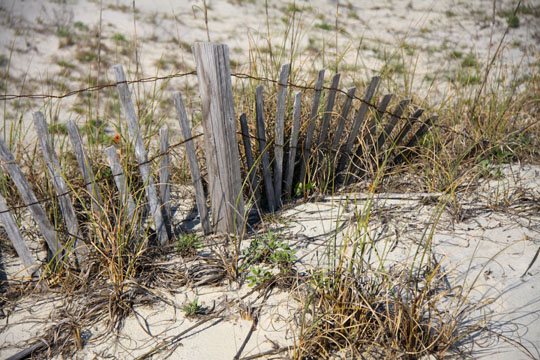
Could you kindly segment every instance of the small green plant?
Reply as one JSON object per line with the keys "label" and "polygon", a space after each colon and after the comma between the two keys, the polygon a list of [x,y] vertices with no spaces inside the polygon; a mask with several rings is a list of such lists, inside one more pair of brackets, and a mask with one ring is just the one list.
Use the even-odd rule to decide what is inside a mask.
{"label": "small green plant", "polygon": [[69,29],[66,27],[61,27],[57,29],[56,34],[57,36],[62,37],[68,37],[70,34]]}
{"label": "small green plant", "polygon": [[112,39],[117,42],[127,42],[127,40],[123,34],[117,33],[112,36]]}
{"label": "small green plant", "polygon": [[87,25],[80,21],[78,21],[74,23],[74,27],[78,30],[83,31],[88,31],[89,29]]}
{"label": "small green plant", "polygon": [[290,266],[295,259],[294,252],[287,243],[279,238],[279,235],[270,230],[262,237],[257,237],[251,242],[249,247],[243,252],[247,259],[247,263],[250,264],[264,263],[277,265],[282,269]]}
{"label": "small green plant", "polygon": [[196,255],[197,251],[201,246],[200,239],[194,234],[189,233],[187,234],[180,234],[177,239],[176,246],[176,250],[181,253],[181,255],[185,256],[190,255]]}
{"label": "small green plant", "polygon": [[491,164],[489,160],[485,159],[479,162],[481,176],[485,178],[490,178],[499,179],[504,177],[504,176],[500,168],[496,167],[495,167]]}
{"label": "small green plant", "polygon": [[62,123],[54,123],[49,125],[49,132],[52,134],[66,135],[68,134],[66,125]]}
{"label": "small green plant", "polygon": [[463,59],[461,63],[461,66],[465,68],[466,67],[477,67],[478,63],[474,54],[470,53],[469,52]]}
{"label": "small green plant", "polygon": [[509,27],[512,28],[518,28],[520,24],[520,22],[519,18],[516,14],[512,13],[513,14],[509,14],[506,18],[506,21]]}
{"label": "small green plant", "polygon": [[252,275],[250,275],[246,278],[249,282],[249,287],[254,287],[254,286],[262,284],[267,281],[271,279],[273,275],[269,270],[261,267],[255,266],[251,266],[250,269]]}
{"label": "small green plant", "polygon": [[323,22],[315,24],[316,27],[322,30],[328,31],[333,30],[333,27],[327,23],[323,21]]}
{"label": "small green plant", "polygon": [[197,297],[192,301],[187,303],[183,306],[183,310],[188,318],[189,317],[190,317],[204,313],[203,312],[203,308],[198,302],[198,297]]}
{"label": "small green plant", "polygon": [[294,192],[296,197],[302,196],[304,193],[308,194],[315,189],[315,182],[311,181],[304,184],[303,182],[298,182],[295,186]]}

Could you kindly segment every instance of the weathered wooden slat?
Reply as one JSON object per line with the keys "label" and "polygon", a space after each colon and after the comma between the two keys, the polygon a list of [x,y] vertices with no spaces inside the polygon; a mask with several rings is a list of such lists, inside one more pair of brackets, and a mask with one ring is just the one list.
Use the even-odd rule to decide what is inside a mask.
{"label": "weathered wooden slat", "polygon": [[86,246],[77,239],[80,238],[79,226],[69,193],[68,187],[62,174],[60,163],[55,151],[50,137],[48,131],[48,126],[41,111],[33,114],[34,124],[42,151],[57,197],[66,227],[72,241],[73,248],[78,256],[83,256],[89,252]]}
{"label": "weathered wooden slat", "polygon": [[294,172],[296,156],[298,139],[300,127],[301,107],[302,91],[297,91],[294,98],[293,115],[293,120],[289,145],[289,153],[287,165],[286,178],[284,192],[290,199],[293,195],[292,188]]}
{"label": "weathered wooden slat", "polygon": [[412,127],[415,122],[420,118],[424,111],[424,109],[420,108],[419,108],[415,110],[415,111],[407,120],[406,122],[402,128],[398,133],[394,141],[391,142],[395,149],[396,149],[401,146],[404,139]]}
{"label": "weathered wooden slat", "polygon": [[319,136],[318,142],[321,146],[326,140],[328,133],[329,126],[333,115],[333,110],[335,101],[336,93],[338,89],[341,74],[339,72],[333,76],[331,84],[331,89],[329,93],[326,101],[326,105],[323,116],[321,130]]}
{"label": "weathered wooden slat", "polygon": [[439,115],[433,115],[426,119],[421,126],[405,146],[404,150],[399,152],[397,156],[394,158],[393,163],[395,165],[400,163],[404,160],[408,158],[413,151],[413,149],[419,141],[427,132],[433,125],[437,119]]}
{"label": "weathered wooden slat", "polygon": [[242,234],[245,223],[245,210],[243,197],[235,113],[232,88],[228,47],[222,44],[208,43],[194,43],[192,50],[196,64],[202,112],[202,124],[204,129],[206,149],[206,156],[208,172],[213,224],[217,232]]}
{"label": "weathered wooden slat", "polygon": [[351,152],[360,128],[369,109],[372,99],[379,84],[380,80],[380,76],[374,76],[367,88],[361,105],[355,117],[351,131],[348,136],[347,141],[343,149],[341,158],[338,164],[338,183],[341,183],[343,176],[342,171],[348,168],[352,159]]}
{"label": "weathered wooden slat", "polygon": [[274,181],[275,203],[277,207],[281,206],[282,183],[283,179],[283,167],[284,145],[284,121],[286,106],[289,73],[290,71],[290,64],[286,64],[281,67],[279,79],[279,85],[277,97],[277,105],[275,124],[275,133],[274,154],[275,158],[274,163]]}
{"label": "weathered wooden slat", "polygon": [[19,229],[15,220],[8,208],[4,198],[1,194],[0,197],[0,221],[3,223],[7,233],[18,255],[22,260],[23,264],[31,277],[39,277],[40,271],[39,267],[33,255],[30,251],[27,245],[23,239]]}
{"label": "weathered wooden slat", "polygon": [[168,242],[168,237],[163,217],[161,212],[160,203],[157,193],[150,166],[147,160],[147,153],[140,131],[137,117],[125,76],[124,71],[121,65],[114,65],[112,69],[116,78],[119,97],[126,116],[129,134],[131,138],[130,142],[134,145],[135,155],[142,178],[145,186],[145,190],[154,224],[159,241],[163,245]]}
{"label": "weathered wooden slat", "polygon": [[170,165],[169,142],[169,128],[165,125],[159,129],[160,143],[160,151],[161,155],[160,166],[160,185],[159,187],[162,206],[162,212],[168,233],[170,238],[172,235],[171,215],[170,182]]}
{"label": "weathered wooden slat", "polygon": [[347,90],[346,99],[342,108],[339,118],[337,128],[334,134],[334,138],[332,144],[332,150],[338,151],[342,138],[342,134],[345,128],[345,123],[351,108],[352,101],[355,95],[356,87],[352,87]]}
{"label": "weathered wooden slat", "polygon": [[308,164],[311,154],[311,150],[314,133],[316,125],[316,121],[318,113],[324,77],[325,69],[319,71],[317,80],[315,86],[315,91],[314,95],[313,102],[308,123],[306,135],[304,145],[302,152],[302,160],[300,168],[300,172],[299,181],[304,182],[305,180],[306,172]]}
{"label": "weathered wooden slat", "polygon": [[89,194],[91,195],[93,205],[95,209],[101,209],[102,203],[101,195],[99,189],[99,188],[95,182],[95,177],[92,169],[91,164],[83,145],[81,136],[78,128],[74,121],[71,120],[66,123],[68,133],[75,155]]}
{"label": "weathered wooden slat", "polygon": [[393,115],[391,117],[388,123],[379,137],[376,144],[376,153],[379,153],[383,146],[385,142],[390,136],[396,124],[410,102],[410,99],[403,99],[392,111]]}
{"label": "weathered wooden slat", "polygon": [[252,191],[256,202],[259,203],[260,199],[259,183],[257,179],[257,173],[254,159],[252,150],[248,124],[247,123],[247,118],[245,113],[240,115],[240,120],[242,136],[246,158],[248,173],[249,180]]}
{"label": "weathered wooden slat", "polygon": [[105,150],[112,173],[114,179],[119,192],[122,204],[126,207],[127,211],[127,219],[135,219],[136,213],[136,206],[132,196],[128,188],[127,180],[125,178],[123,174],[123,169],[119,159],[118,155],[114,146],[108,146]]}
{"label": "weathered wooden slat", "polygon": [[275,190],[273,184],[270,166],[265,130],[264,106],[263,101],[263,87],[259,85],[256,89],[256,119],[258,142],[259,155],[261,159],[263,176],[269,210],[273,213],[276,209],[275,196]]}
{"label": "weathered wooden slat", "polygon": [[195,147],[192,138],[192,131],[180,92],[175,92],[173,95],[177,116],[185,143],[184,143],[188,160],[192,180],[195,190],[196,201],[202,228],[205,234],[211,234],[211,229],[210,220],[204,191],[202,183],[202,179],[196,156]]}
{"label": "weathered wooden slat", "polygon": [[[356,153],[357,158],[360,159],[365,152],[369,152],[372,157],[375,153],[375,149],[372,146],[374,142],[374,137],[376,136],[376,132],[377,124],[380,124],[384,113],[390,102],[394,94],[385,94],[379,104],[375,113],[372,117],[368,126],[368,129],[362,141],[358,146]],[[363,170],[360,170],[360,173],[363,174]]]}
{"label": "weathered wooden slat", "polygon": [[41,232],[45,239],[50,250],[57,261],[64,256],[59,252],[62,251],[64,247],[60,240],[56,238],[56,234],[54,229],[50,223],[43,209],[37,199],[28,182],[25,178],[4,140],[0,138],[0,156],[2,160],[2,164],[14,182],[25,204],[29,209]]}

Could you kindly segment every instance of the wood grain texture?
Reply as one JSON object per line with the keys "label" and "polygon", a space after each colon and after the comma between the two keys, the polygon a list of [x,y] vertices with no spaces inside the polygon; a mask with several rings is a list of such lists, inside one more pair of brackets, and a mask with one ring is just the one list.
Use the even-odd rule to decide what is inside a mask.
{"label": "wood grain texture", "polygon": [[319,71],[318,76],[315,87],[315,92],[312,106],[310,114],[308,121],[306,135],[304,145],[302,151],[302,161],[301,163],[299,181],[303,182],[306,180],[305,177],[308,164],[311,154],[311,150],[314,133],[316,125],[316,121],[319,109],[320,99],[321,96],[323,83],[325,70],[324,69]]}
{"label": "wood grain texture", "polygon": [[338,151],[342,140],[342,135],[345,128],[345,124],[349,114],[351,107],[352,101],[354,97],[356,91],[356,87],[352,87],[347,90],[346,98],[339,117],[337,127],[331,147],[333,151]]}
{"label": "wood grain texture", "polygon": [[293,180],[296,158],[298,139],[300,127],[301,109],[302,91],[296,92],[294,97],[293,114],[292,125],[289,146],[289,154],[288,158],[286,176],[284,192],[287,197],[292,198],[293,194],[292,190]]}
{"label": "wood grain texture", "polygon": [[392,111],[393,114],[390,119],[388,123],[385,127],[383,131],[379,136],[376,145],[376,151],[378,154],[383,147],[385,142],[390,136],[399,119],[407,107],[410,102],[410,99],[402,99],[399,103]]}
{"label": "wood grain texture", "polygon": [[169,128],[165,125],[159,129],[160,145],[160,152],[161,156],[160,165],[160,182],[159,187],[162,206],[162,212],[168,233],[169,237],[172,236],[172,227],[170,223],[171,216],[170,189],[170,165],[169,142]]}
{"label": "wood grain texture", "polygon": [[362,103],[357,113],[345,145],[342,151],[342,155],[338,165],[338,183],[341,183],[343,176],[342,172],[349,167],[349,165],[352,159],[352,150],[360,129],[364,121],[364,119],[370,107],[371,101],[379,84],[380,80],[379,76],[372,77],[372,79],[366,90]]}
{"label": "wood grain texture", "polygon": [[184,144],[189,165],[192,180],[195,190],[195,196],[202,228],[205,234],[211,234],[211,227],[208,209],[206,202],[206,196],[204,192],[200,170],[198,165],[194,143],[192,139],[192,131],[180,92],[175,92],[173,95],[177,116],[185,143]]}
{"label": "wood grain texture", "polygon": [[6,231],[18,255],[22,260],[23,264],[31,277],[39,277],[40,271],[39,266],[24,240],[23,239],[19,229],[15,220],[8,208],[4,197],[0,195],[0,220],[4,225]]}
{"label": "wood grain texture", "polygon": [[249,129],[247,121],[247,117],[244,112],[240,117],[241,130],[245,153],[248,172],[248,176],[252,192],[256,203],[260,203],[260,199],[259,182],[257,176],[257,170],[254,159],[250,137]]}
{"label": "wood grain texture", "polygon": [[128,129],[130,136],[130,143],[134,144],[135,156],[138,163],[140,172],[144,183],[146,195],[150,206],[150,211],[159,241],[163,245],[169,242],[164,219],[161,212],[161,206],[156,189],[151,168],[147,161],[147,152],[141,134],[137,117],[129,89],[127,85],[125,74],[121,65],[116,65],[112,67],[117,83],[117,88],[122,106],[124,110],[127,121]]}
{"label": "wood grain texture", "polygon": [[422,115],[425,109],[419,108],[414,111],[414,113],[408,118],[407,118],[406,122],[402,128],[401,128],[396,137],[392,142],[392,145],[397,149],[401,146],[405,138],[411,129],[415,122],[419,121],[418,120]]}
{"label": "wood grain texture", "polygon": [[275,192],[273,184],[266,138],[263,96],[263,87],[259,85],[256,89],[256,119],[258,143],[259,155],[261,159],[263,177],[269,211],[274,212],[277,207],[275,201]]}
{"label": "wood grain texture", "polygon": [[38,201],[28,182],[19,167],[4,140],[0,138],[0,155],[3,166],[14,182],[25,204],[29,209],[41,232],[50,250],[57,261],[63,258],[61,252],[64,246],[59,239],[57,239],[55,230],[50,223],[42,207]]}
{"label": "wood grain texture", "polygon": [[95,177],[92,169],[91,162],[84,148],[81,135],[77,126],[74,121],[71,120],[66,123],[67,130],[78,164],[87,188],[88,193],[91,194],[93,209],[101,209],[102,200],[99,188],[95,182]]}
{"label": "wood grain texture", "polygon": [[437,119],[439,115],[433,115],[424,121],[420,127],[413,135],[409,141],[405,146],[405,149],[399,152],[397,156],[393,159],[392,163],[395,165],[401,163],[409,157],[413,151],[413,149],[419,141],[427,132],[433,125]]}
{"label": "wood grain texture", "polygon": [[358,158],[362,157],[364,153],[369,153],[373,155],[375,154],[375,147],[373,147],[375,140],[377,125],[382,122],[383,115],[387,108],[390,102],[393,97],[393,94],[386,94],[380,101],[376,111],[371,118],[366,134],[364,136],[363,141],[359,145],[357,149],[356,154]]}
{"label": "wood grain texture", "polygon": [[318,141],[319,145],[323,145],[326,140],[328,133],[329,126],[333,115],[333,111],[336,95],[338,88],[341,75],[339,72],[332,77],[331,87],[326,100],[326,104],[325,109],[323,115],[321,128]]}
{"label": "wood grain texture", "polygon": [[205,137],[206,156],[209,179],[213,226],[217,232],[243,234],[245,212],[242,191],[242,181],[240,173],[240,164],[232,88],[228,46],[221,44],[199,42],[193,45],[192,50],[195,59],[201,100],[202,120]]}
{"label": "wood grain texture", "polygon": [[123,170],[119,157],[114,146],[110,146],[105,149],[105,153],[108,159],[109,165],[110,166],[115,183],[119,192],[122,204],[126,207],[128,219],[135,219],[136,213],[136,206],[132,196],[129,190],[126,178],[124,177]]}
{"label": "wood grain texture", "polygon": [[68,187],[62,174],[62,170],[51,139],[48,130],[48,126],[41,111],[33,114],[34,121],[34,125],[45,162],[49,172],[55,191],[65,225],[76,253],[80,260],[88,254],[88,250],[84,244],[78,240],[80,236],[79,226],[70,196]]}
{"label": "wood grain texture", "polygon": [[285,115],[288,86],[288,81],[290,69],[290,64],[282,65],[280,73],[277,97],[275,125],[274,162],[274,183],[275,203],[278,208],[281,206],[281,200],[283,176],[284,139]]}

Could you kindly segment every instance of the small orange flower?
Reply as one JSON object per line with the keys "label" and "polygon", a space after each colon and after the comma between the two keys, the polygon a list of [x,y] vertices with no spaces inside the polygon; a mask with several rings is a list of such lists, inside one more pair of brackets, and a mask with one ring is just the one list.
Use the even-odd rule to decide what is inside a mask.
{"label": "small orange flower", "polygon": [[118,144],[120,142],[121,138],[119,134],[115,134],[114,138],[113,139],[114,143]]}

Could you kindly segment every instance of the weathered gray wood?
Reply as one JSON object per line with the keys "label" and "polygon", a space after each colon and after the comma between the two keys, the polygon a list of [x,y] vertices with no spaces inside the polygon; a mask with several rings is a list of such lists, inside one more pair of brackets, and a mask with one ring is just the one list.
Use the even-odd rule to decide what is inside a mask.
{"label": "weathered gray wood", "polygon": [[273,184],[270,166],[265,130],[264,106],[263,101],[263,87],[259,85],[256,89],[256,119],[258,143],[259,154],[262,164],[262,171],[266,193],[269,211],[273,212],[276,210],[275,197],[275,191]]}
{"label": "weathered gray wood", "polygon": [[63,216],[63,220],[67,228],[67,231],[72,241],[73,248],[78,256],[82,256],[88,253],[86,246],[78,241],[80,237],[79,226],[69,193],[68,187],[62,174],[60,163],[55,151],[50,137],[48,131],[48,126],[41,111],[33,114],[35,128],[46,164],[55,190],[60,208]]}
{"label": "weathered gray wood", "polygon": [[257,173],[250,140],[249,128],[247,122],[247,118],[245,113],[240,115],[240,120],[242,136],[246,158],[248,172],[248,176],[251,188],[256,202],[259,203],[260,199],[259,183],[257,179]]}
{"label": "weathered gray wood", "polygon": [[38,265],[33,255],[30,251],[27,245],[23,239],[19,229],[15,220],[8,208],[4,198],[1,194],[0,197],[0,221],[3,223],[7,233],[18,255],[22,260],[23,264],[30,276],[34,277],[39,276],[40,270]]}
{"label": "weathered gray wood", "polygon": [[171,217],[170,206],[170,166],[169,143],[169,132],[168,127],[165,125],[159,129],[160,141],[160,151],[161,155],[160,168],[160,194],[163,212],[167,228],[169,232],[169,237],[171,234],[171,226],[170,221]]}
{"label": "weathered gray wood", "polygon": [[408,133],[412,127],[415,122],[420,118],[424,111],[424,109],[420,108],[419,108],[415,110],[415,111],[407,120],[405,124],[399,132],[396,137],[392,144],[396,149],[401,145],[405,137]]}
{"label": "weathered gray wood", "polygon": [[95,209],[101,209],[102,201],[99,188],[95,182],[95,177],[91,165],[91,163],[83,146],[82,139],[78,128],[74,121],[70,120],[66,124],[69,137],[80,169],[86,184],[87,190],[91,197],[92,203]]}
{"label": "weathered gray wood", "polygon": [[302,92],[298,91],[295,95],[294,101],[293,114],[293,120],[290,139],[289,146],[289,153],[287,165],[286,178],[284,192],[290,198],[293,196],[292,189],[293,180],[295,164],[297,148],[298,138],[300,127],[301,110],[301,106]]}
{"label": "weathered gray wood", "polygon": [[213,225],[218,232],[242,234],[245,224],[244,220],[245,214],[240,167],[238,144],[230,68],[228,47],[222,44],[208,43],[195,43],[192,48],[196,64],[200,95],[201,99],[202,121],[205,137],[207,167],[209,176],[209,183]]}
{"label": "weathered gray wood", "polygon": [[137,117],[129,89],[126,82],[126,78],[123,69],[121,65],[114,65],[112,69],[116,78],[119,97],[126,116],[129,134],[131,138],[130,142],[134,145],[135,155],[142,178],[145,185],[145,190],[154,224],[159,241],[163,245],[168,242],[168,236],[164,220],[161,212],[160,203],[156,190],[150,166],[147,160],[147,153],[140,131]]}
{"label": "weathered gray wood", "polygon": [[404,150],[399,152],[395,159],[393,160],[393,164],[398,164],[409,157],[418,142],[434,124],[438,117],[438,115],[433,115],[426,119],[421,126],[405,146]]}
{"label": "weathered gray wood", "polygon": [[367,132],[362,141],[359,145],[356,152],[357,158],[361,158],[363,154],[369,152],[372,156],[375,154],[375,150],[372,146],[376,132],[377,124],[380,124],[384,114],[394,94],[385,94],[379,104],[375,113],[372,117],[370,123],[369,123]]}
{"label": "weathered gray wood", "polygon": [[136,206],[132,196],[128,188],[127,181],[123,174],[123,169],[119,159],[118,155],[114,146],[108,146],[105,150],[112,173],[114,179],[119,192],[122,204],[126,207],[127,211],[127,215],[128,219],[135,219],[136,213]]}
{"label": "weathered gray wood", "polygon": [[13,355],[6,359],[7,360],[20,360],[28,358],[30,356],[35,352],[45,349],[50,346],[47,342],[46,344],[44,340],[40,340],[29,347]]}
{"label": "weathered gray wood", "polygon": [[302,160],[300,170],[300,175],[299,180],[304,183],[305,179],[306,171],[311,153],[311,149],[316,123],[323,83],[325,70],[324,69],[319,71],[318,76],[315,87],[315,92],[312,106],[310,116],[308,120],[307,130],[304,145],[302,153]]}
{"label": "weathered gray wood", "polygon": [[383,146],[385,141],[389,138],[393,130],[399,119],[410,102],[410,99],[403,99],[393,110],[393,114],[390,119],[388,123],[385,127],[383,131],[380,135],[377,141],[376,148],[376,153],[378,153]]}
{"label": "weathered gray wood", "polygon": [[14,182],[25,204],[29,209],[47,243],[50,250],[57,261],[63,258],[61,252],[63,249],[63,245],[60,240],[56,238],[56,234],[54,229],[50,223],[43,209],[37,199],[28,182],[25,178],[4,140],[0,138],[0,155],[2,162],[2,164]]}
{"label": "weathered gray wood", "polygon": [[342,134],[345,128],[345,123],[351,108],[352,101],[355,95],[356,87],[352,87],[347,90],[346,99],[339,117],[337,128],[334,134],[334,138],[332,144],[332,150],[338,151],[342,140]]}
{"label": "weathered gray wood", "polygon": [[355,117],[351,131],[348,136],[347,141],[342,152],[341,158],[338,164],[338,183],[342,181],[342,176],[341,172],[346,169],[347,169],[352,159],[351,156],[351,152],[355,142],[356,138],[369,108],[373,97],[380,81],[380,76],[374,76],[371,81],[367,88],[361,105]]}
{"label": "weathered gray wood", "polygon": [[286,64],[281,67],[279,81],[279,85],[277,97],[277,106],[275,123],[274,164],[274,181],[275,203],[277,207],[281,206],[282,183],[283,179],[283,167],[284,145],[284,120],[286,105],[289,73],[290,71],[290,64]]}
{"label": "weathered gray wood", "polygon": [[204,192],[200,171],[197,160],[194,143],[193,144],[191,127],[188,118],[180,92],[175,92],[173,95],[178,119],[185,143],[186,153],[188,160],[192,180],[195,190],[196,201],[202,227],[205,234],[211,233],[211,228],[208,210],[206,202],[206,196]]}
{"label": "weathered gray wood", "polygon": [[341,74],[338,73],[333,76],[330,91],[327,98],[326,102],[326,106],[324,112],[321,129],[318,141],[321,146],[326,140],[328,133],[328,129],[333,115],[333,111],[335,100],[336,94],[339,84]]}

